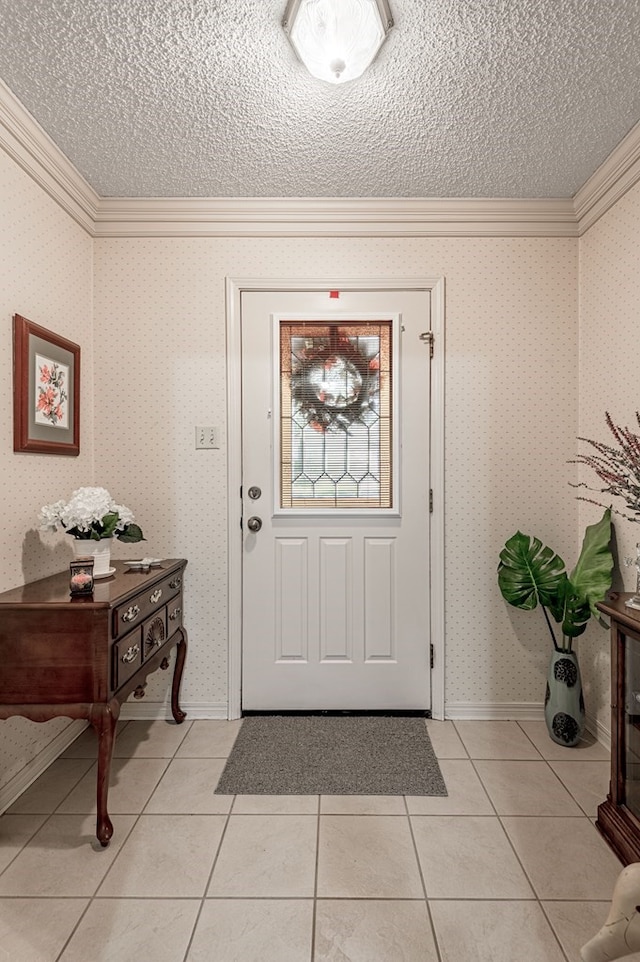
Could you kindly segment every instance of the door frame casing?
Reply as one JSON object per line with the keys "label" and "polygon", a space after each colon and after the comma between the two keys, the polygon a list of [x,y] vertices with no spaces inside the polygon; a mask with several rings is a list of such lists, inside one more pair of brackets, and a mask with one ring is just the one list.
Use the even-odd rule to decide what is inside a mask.
{"label": "door frame casing", "polygon": [[227,447],[228,572],[228,718],[233,719],[241,716],[242,644],[242,576],[243,550],[240,526],[242,470],[241,298],[244,292],[369,291],[387,291],[422,290],[430,293],[430,328],[433,338],[433,356],[431,361],[430,436],[430,487],[433,493],[433,510],[430,515],[430,633],[434,657],[431,672],[431,710],[433,719],[444,719],[445,703],[445,632],[444,457],[445,291],[444,277],[339,279],[243,278],[226,277]]}

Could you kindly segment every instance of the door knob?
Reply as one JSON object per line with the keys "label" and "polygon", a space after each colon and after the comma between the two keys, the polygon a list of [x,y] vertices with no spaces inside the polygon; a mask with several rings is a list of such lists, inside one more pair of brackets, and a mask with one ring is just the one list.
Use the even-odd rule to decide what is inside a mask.
{"label": "door knob", "polygon": [[247,525],[250,531],[255,532],[259,532],[262,526],[262,519],[256,516],[253,516],[248,519]]}

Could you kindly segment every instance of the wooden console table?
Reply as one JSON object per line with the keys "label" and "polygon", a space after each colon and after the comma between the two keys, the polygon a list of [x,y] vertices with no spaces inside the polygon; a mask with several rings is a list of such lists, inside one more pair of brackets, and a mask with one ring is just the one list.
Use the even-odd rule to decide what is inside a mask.
{"label": "wooden console table", "polygon": [[611,620],[611,776],[609,793],[606,800],[598,806],[596,826],[625,865],[640,860],[640,610],[627,607],[624,602],[633,594],[612,592],[610,599],[596,606]]}
{"label": "wooden console table", "polygon": [[187,650],[187,635],[182,623],[185,560],[174,558],[144,572],[127,568],[122,562],[115,562],[115,575],[96,581],[93,596],[70,597],[68,571],[8,591],[0,595],[0,720],[19,715],[40,722],[60,716],[89,720],[98,737],[96,838],[106,847],[114,831],[107,810],[110,767],[120,706],[132,692],[136,698],[143,698],[147,676],[158,669],[167,669],[169,650],[178,645],[171,694],[172,715],[179,725],[186,716],[179,706],[179,690]]}

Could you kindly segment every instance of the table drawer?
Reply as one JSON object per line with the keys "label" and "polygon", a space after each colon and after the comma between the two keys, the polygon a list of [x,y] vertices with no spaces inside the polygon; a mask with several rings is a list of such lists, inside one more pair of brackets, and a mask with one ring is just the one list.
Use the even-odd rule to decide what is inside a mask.
{"label": "table drawer", "polygon": [[141,624],[150,614],[166,605],[168,600],[180,592],[182,583],[182,572],[174,572],[174,573],[151,585],[126,602],[114,609],[113,632],[113,638],[119,637],[130,629],[132,625]]}
{"label": "table drawer", "polygon": [[112,690],[116,690],[129,679],[140,667],[142,663],[142,628],[138,628],[113,645],[113,671]]}
{"label": "table drawer", "polygon": [[145,621],[142,627],[142,638],[143,642],[142,655],[143,661],[150,657],[164,644],[168,637],[167,630],[167,607],[165,607],[155,613]]}
{"label": "table drawer", "polygon": [[171,636],[177,629],[182,627],[183,621],[183,600],[182,593],[181,593],[171,600],[167,606],[167,625],[168,635]]}

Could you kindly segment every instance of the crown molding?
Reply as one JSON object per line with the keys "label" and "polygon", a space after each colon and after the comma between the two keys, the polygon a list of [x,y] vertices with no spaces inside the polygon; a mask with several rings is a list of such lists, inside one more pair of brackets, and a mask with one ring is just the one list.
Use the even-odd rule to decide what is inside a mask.
{"label": "crown molding", "polygon": [[577,236],[577,227],[571,199],[354,198],[102,198],[95,219],[94,236],[102,237],[306,236],[383,236],[397,237],[448,236],[454,237],[505,236]]}
{"label": "crown molding", "polygon": [[0,79],[0,145],[27,174],[82,227],[93,236],[95,217],[100,199],[98,195],[66,157],[8,87]]}
{"label": "crown molding", "polygon": [[572,199],[580,237],[631,188],[640,180],[640,123],[637,123],[628,133],[602,164],[576,193]]}

